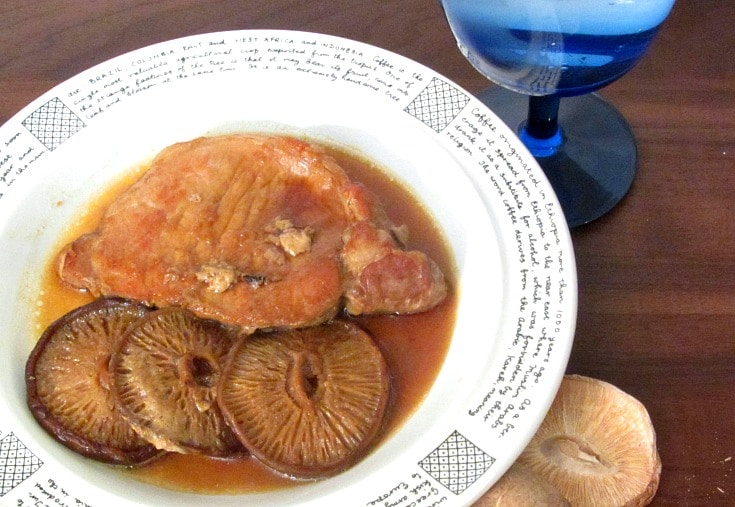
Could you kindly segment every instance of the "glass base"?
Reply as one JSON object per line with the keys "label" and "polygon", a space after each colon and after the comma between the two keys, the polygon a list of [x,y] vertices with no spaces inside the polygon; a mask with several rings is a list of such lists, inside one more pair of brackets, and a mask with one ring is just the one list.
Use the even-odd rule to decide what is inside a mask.
{"label": "glass base", "polygon": [[[565,215],[569,227],[574,228],[592,221],[607,213],[626,195],[635,176],[637,157],[635,140],[626,121],[614,107],[594,93],[576,97],[562,98],[560,102],[558,121],[562,129],[563,143],[552,155],[535,157],[554,189]],[[492,87],[478,94],[478,98],[502,119],[514,132],[518,133],[528,114],[528,96],[498,87]]]}

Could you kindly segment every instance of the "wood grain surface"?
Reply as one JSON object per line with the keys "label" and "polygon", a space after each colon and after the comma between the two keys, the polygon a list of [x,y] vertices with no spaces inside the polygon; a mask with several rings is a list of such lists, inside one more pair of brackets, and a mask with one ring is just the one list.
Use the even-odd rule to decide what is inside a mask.
{"label": "wood grain surface", "polygon": [[[735,504],[735,2],[719,0],[679,0],[649,52],[632,72],[600,92],[627,117],[638,140],[639,171],[629,195],[607,216],[573,232],[579,279],[578,329],[568,371],[607,380],[640,399],[649,409],[656,431],[664,470],[654,506],[730,506]],[[489,85],[459,54],[438,2],[417,0],[321,1],[270,0],[136,0],[3,0],[0,4],[0,124],[44,92],[92,65],[143,46],[182,36],[230,29],[273,28],[313,31],[350,38],[391,50],[436,70],[474,93]]]}

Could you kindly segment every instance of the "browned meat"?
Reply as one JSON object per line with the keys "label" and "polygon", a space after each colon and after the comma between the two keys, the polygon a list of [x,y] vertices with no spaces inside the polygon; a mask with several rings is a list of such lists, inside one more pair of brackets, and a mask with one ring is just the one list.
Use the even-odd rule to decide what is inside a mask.
{"label": "browned meat", "polygon": [[446,296],[446,284],[436,282],[443,279],[443,275],[436,264],[423,253],[415,251],[405,251],[398,249],[392,235],[386,230],[377,228],[369,221],[360,221],[349,227],[345,232],[342,256],[345,273],[345,304],[347,311],[353,315],[383,313],[411,313],[421,309],[430,308]]}
{"label": "browned meat", "polygon": [[426,310],[442,300],[446,292],[444,277],[432,261],[419,252],[403,252],[387,231],[392,226],[372,195],[361,185],[350,181],[337,162],[316,146],[292,138],[254,135],[232,135],[202,138],[163,149],[143,176],[109,206],[97,229],[66,246],[59,258],[59,272],[64,281],[97,295],[117,295],[161,306],[181,305],[203,316],[243,326],[245,330],[313,325],[329,319],[338,311],[344,293],[348,310],[354,314],[378,312],[414,312]]}

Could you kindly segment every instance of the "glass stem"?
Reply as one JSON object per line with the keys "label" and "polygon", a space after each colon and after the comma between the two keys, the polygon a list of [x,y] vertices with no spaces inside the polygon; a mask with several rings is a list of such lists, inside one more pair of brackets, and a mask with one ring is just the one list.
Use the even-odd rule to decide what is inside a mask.
{"label": "glass stem", "polygon": [[544,96],[530,96],[527,119],[522,126],[520,133],[521,139],[535,157],[547,157],[553,155],[561,145],[563,140],[559,126],[557,122],[560,102],[560,98],[554,94]]}
{"label": "glass stem", "polygon": [[526,129],[529,135],[538,139],[547,139],[555,135],[558,130],[557,120],[560,101],[559,97],[555,95],[548,95],[546,96],[530,96],[529,100],[528,119],[526,125]]}

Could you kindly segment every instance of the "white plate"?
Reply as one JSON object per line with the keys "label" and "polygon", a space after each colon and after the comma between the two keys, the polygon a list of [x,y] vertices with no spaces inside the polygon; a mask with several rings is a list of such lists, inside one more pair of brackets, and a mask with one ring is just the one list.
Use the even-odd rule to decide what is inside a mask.
{"label": "white plate", "polygon": [[[207,505],[328,505],[385,506],[468,505],[501,476],[519,454],[544,417],[564,372],[572,342],[576,313],[576,274],[569,232],[553,192],[533,158],[497,117],[463,89],[427,68],[379,48],[330,36],[288,31],[235,31],[196,36],[162,43],[115,58],[62,83],[25,108],[0,129],[0,364],[0,477],[2,505],[35,505],[38,498],[48,505]],[[206,134],[246,129],[299,133],[359,150],[389,169],[425,202],[451,242],[459,273],[460,300],[454,338],[436,382],[419,409],[394,435],[354,468],[333,478],[278,492],[247,495],[206,497],[177,493],[135,482],[105,466],[77,456],[53,441],[35,422],[25,405],[24,364],[36,338],[31,323],[40,285],[39,274],[61,232],[90,198],[122,172],[172,143]]]}

